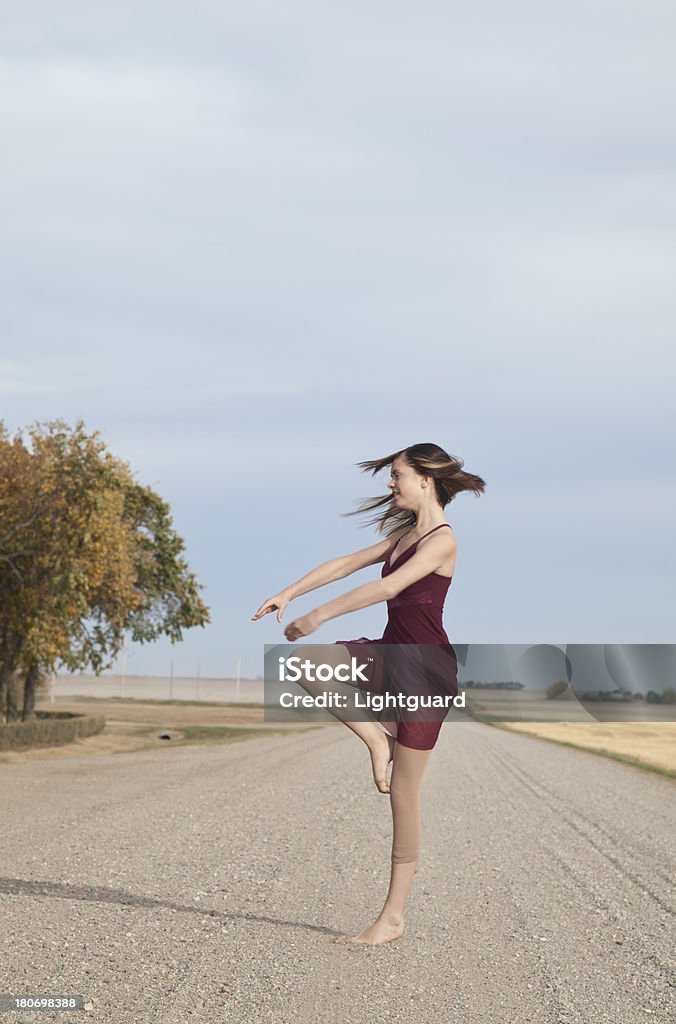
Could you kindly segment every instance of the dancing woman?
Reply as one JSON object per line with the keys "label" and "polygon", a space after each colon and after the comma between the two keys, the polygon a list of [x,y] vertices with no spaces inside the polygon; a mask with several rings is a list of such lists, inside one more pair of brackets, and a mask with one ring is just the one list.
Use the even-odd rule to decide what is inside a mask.
{"label": "dancing woman", "polygon": [[[339,641],[322,649],[321,662],[348,665],[352,656],[365,654],[363,645],[440,645],[415,649],[434,652],[434,661],[418,688],[457,695],[457,662],[442,623],[443,604],[455,570],[457,546],[452,528],[445,520],[442,509],[461,491],[470,490],[478,497],[486,487],[481,477],[462,471],[463,462],[433,443],[417,444],[380,459],[357,463],[361,468],[373,474],[390,465],[389,494],[364,501],[352,515],[386,507],[372,519],[387,538],[356,552],[329,560],[264,602],[252,617],[254,621],[275,610],[279,623],[290,600],[368,566],[384,562],[380,579],[355,588],[287,624],[284,633],[289,643],[309,635],[326,621],[386,600],[389,619],[382,638]],[[351,713],[332,708],[331,713],[342,720],[369,748],[375,785],[382,794],[389,794],[393,820],[393,836],[390,883],[385,903],[375,922],[348,941],[375,945],[396,940],[404,934],[404,909],[417,867],[420,845],[420,789],[424,771],[448,709],[391,721],[347,721]],[[385,660],[373,658],[369,685],[382,690]],[[293,654],[316,662],[316,648],[295,648]],[[331,690],[355,691],[349,684],[332,682]],[[314,681],[302,680],[300,685],[312,693]],[[392,762],[390,781],[386,775]]]}

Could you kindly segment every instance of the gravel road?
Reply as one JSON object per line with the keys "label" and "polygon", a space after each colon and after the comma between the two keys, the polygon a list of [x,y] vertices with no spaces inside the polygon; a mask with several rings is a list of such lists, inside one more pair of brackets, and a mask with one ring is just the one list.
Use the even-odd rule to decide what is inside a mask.
{"label": "gravel road", "polygon": [[341,725],[302,734],[266,736],[220,747],[186,748],[0,766],[2,959],[0,993],[80,994],[91,1007],[82,1012],[3,1014],[1,1020],[101,1024],[197,1022],[373,1024],[387,1019],[402,1024],[625,1024],[674,1021],[674,845],[676,814],[674,781],[600,757],[466,720],[445,725],[423,782],[423,848],[401,941],[380,947],[339,944],[336,935],[356,933],[373,920],[383,902],[388,880],[391,824],[389,802],[373,785],[367,748]]}

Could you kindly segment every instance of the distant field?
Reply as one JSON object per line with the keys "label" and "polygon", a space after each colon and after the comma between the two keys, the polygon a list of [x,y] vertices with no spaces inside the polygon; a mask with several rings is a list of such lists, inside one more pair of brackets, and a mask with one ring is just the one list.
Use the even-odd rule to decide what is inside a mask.
{"label": "distant field", "polygon": [[652,724],[656,722],[676,724],[676,705],[650,704],[644,701],[579,701],[572,690],[555,699],[549,699],[545,690],[513,690],[469,687],[465,689],[467,709],[478,717],[490,720],[537,723],[579,724],[601,722],[605,724],[624,723]]}
{"label": "distant field", "polygon": [[53,693],[56,697],[94,697],[98,698],[127,697],[150,700],[165,700],[174,699],[229,702],[263,702],[263,680],[240,679],[239,684],[236,679],[180,676],[170,677],[140,676],[128,675],[123,679],[117,675],[99,675],[78,674],[62,674],[46,684],[43,694],[46,699]]}

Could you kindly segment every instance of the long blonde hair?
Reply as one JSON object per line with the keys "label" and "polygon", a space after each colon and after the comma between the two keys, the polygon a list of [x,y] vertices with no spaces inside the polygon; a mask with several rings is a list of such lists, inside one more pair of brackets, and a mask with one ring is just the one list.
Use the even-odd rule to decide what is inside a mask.
{"label": "long blonde hair", "polygon": [[[431,443],[416,444],[379,459],[363,461],[355,464],[373,475],[393,463],[397,457],[403,456],[418,474],[431,476],[434,481],[436,496],[442,509],[461,491],[472,491],[478,498],[485,489],[485,482],[481,477],[463,470],[463,460],[449,454],[438,445]],[[416,523],[416,514],[412,511],[398,508],[394,505],[393,497],[390,493],[379,497],[363,499],[356,510],[342,514],[346,516],[358,515],[378,509],[385,509],[369,519],[365,525],[378,524],[378,532],[390,536],[401,528],[412,529]]]}

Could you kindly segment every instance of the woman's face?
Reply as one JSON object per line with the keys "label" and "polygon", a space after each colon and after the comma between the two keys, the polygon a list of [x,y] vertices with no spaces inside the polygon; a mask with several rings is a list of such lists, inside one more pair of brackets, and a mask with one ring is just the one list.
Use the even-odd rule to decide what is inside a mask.
{"label": "woman's face", "polygon": [[414,469],[402,456],[397,456],[392,465],[391,477],[388,486],[393,495],[393,502],[396,507],[407,508],[412,504],[417,505],[421,491],[421,478]]}

